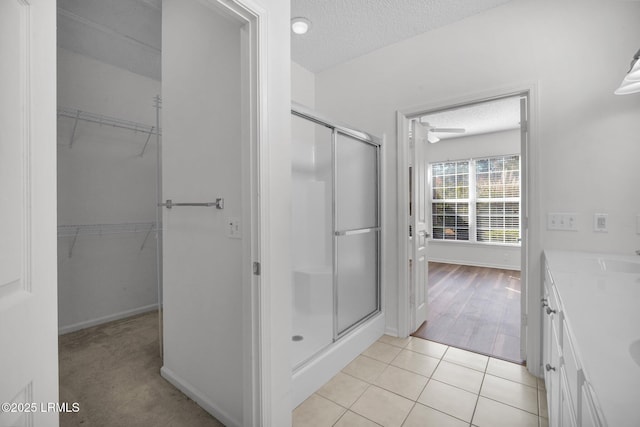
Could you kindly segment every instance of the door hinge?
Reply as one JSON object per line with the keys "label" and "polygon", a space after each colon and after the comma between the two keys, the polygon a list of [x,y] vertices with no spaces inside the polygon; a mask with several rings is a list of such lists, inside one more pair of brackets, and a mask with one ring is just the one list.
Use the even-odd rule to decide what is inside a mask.
{"label": "door hinge", "polygon": [[522,316],[521,321],[523,326],[527,326],[528,322],[528,318],[527,314],[522,314]]}
{"label": "door hinge", "polygon": [[415,294],[411,294],[409,298],[409,302],[411,307],[415,306]]}
{"label": "door hinge", "polygon": [[253,274],[257,276],[260,276],[261,272],[261,267],[260,262],[253,262]]}

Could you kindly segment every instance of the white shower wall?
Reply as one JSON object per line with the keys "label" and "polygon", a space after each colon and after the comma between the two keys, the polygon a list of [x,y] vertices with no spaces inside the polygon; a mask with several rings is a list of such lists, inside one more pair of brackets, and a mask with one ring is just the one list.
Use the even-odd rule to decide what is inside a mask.
{"label": "white shower wall", "polygon": [[332,258],[332,197],[331,164],[330,160],[332,135],[330,129],[294,116],[292,122],[292,286],[293,305],[292,334],[298,338],[292,342],[292,368],[296,367],[331,343],[333,338],[333,281]]}
{"label": "white shower wall", "polygon": [[[143,157],[139,156],[147,139],[145,134],[79,121],[76,129],[73,147],[68,147],[73,127],[73,119],[58,118],[58,225],[148,223],[155,222],[156,186],[156,156],[155,137],[150,140]],[[156,253],[155,234],[151,233],[145,242],[146,232],[138,232],[97,236],[78,236],[70,254],[74,236],[58,238],[59,328],[61,334],[152,309],[157,306]],[[157,122],[152,98],[160,92],[160,82],[60,48],[58,52],[58,106],[120,118],[153,126]]]}

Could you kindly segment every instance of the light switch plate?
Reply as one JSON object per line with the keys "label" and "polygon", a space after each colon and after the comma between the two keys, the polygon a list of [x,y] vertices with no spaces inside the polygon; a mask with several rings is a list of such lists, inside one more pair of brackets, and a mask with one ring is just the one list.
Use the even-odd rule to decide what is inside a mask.
{"label": "light switch plate", "polygon": [[640,215],[637,215],[636,218],[636,233],[639,234],[640,234]]}
{"label": "light switch plate", "polygon": [[232,217],[234,218],[228,218],[227,225],[228,223],[228,232],[227,234],[229,238],[240,239],[242,238],[242,233],[240,219],[236,217]]}
{"label": "light switch plate", "polygon": [[578,231],[578,215],[575,213],[548,213],[547,229],[549,230]]}
{"label": "light switch plate", "polygon": [[608,232],[608,214],[604,213],[595,213],[594,216],[594,231],[597,232]]}

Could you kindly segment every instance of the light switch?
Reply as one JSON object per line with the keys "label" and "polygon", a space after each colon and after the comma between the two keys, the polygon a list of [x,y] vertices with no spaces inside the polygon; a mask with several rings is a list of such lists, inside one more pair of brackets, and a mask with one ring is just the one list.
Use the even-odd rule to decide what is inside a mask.
{"label": "light switch", "polygon": [[602,213],[595,213],[594,216],[594,231],[597,232],[608,232],[608,214]]}
{"label": "light switch", "polygon": [[578,215],[575,213],[548,213],[548,217],[547,230],[553,230],[576,231],[578,230]]}
{"label": "light switch", "polygon": [[240,219],[236,217],[232,218],[228,218],[228,236],[229,238],[240,239],[242,238],[241,227]]}

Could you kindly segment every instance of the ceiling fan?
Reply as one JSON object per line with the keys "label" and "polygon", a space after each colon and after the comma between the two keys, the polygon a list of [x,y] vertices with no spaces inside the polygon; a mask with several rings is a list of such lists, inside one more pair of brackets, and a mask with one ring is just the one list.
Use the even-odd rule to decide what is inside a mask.
{"label": "ceiling fan", "polygon": [[425,121],[421,117],[420,123],[427,128],[427,140],[431,143],[435,143],[441,140],[433,133],[459,133],[457,134],[465,133],[467,129],[461,128],[440,128],[433,126],[429,123]]}

